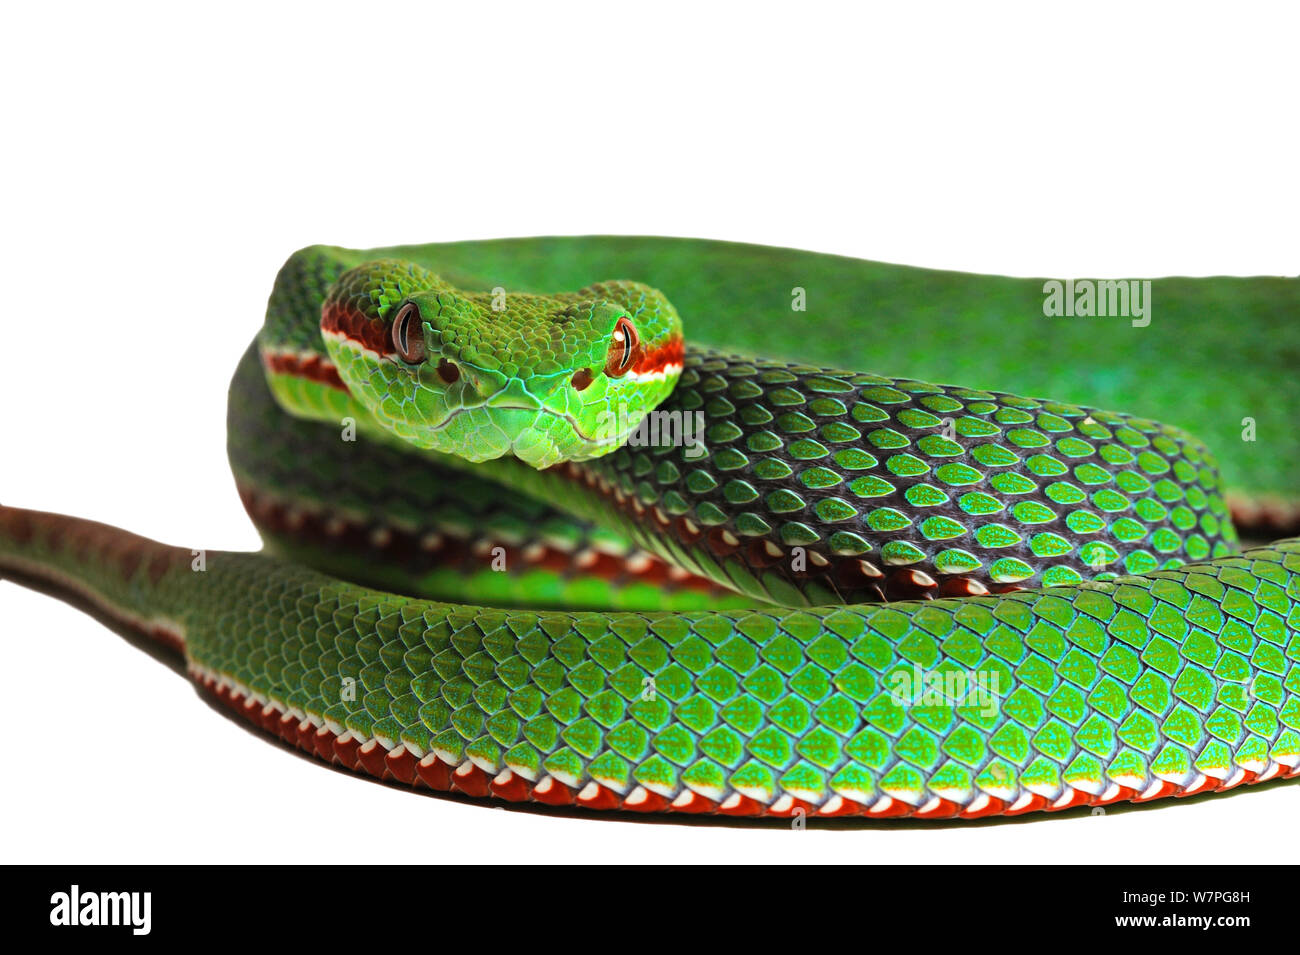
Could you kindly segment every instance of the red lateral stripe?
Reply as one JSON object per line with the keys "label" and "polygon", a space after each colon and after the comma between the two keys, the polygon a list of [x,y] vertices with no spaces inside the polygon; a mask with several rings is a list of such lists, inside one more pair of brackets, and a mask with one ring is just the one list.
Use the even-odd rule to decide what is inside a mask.
{"label": "red lateral stripe", "polygon": [[684,363],[684,340],[679,336],[675,336],[653,350],[648,349],[644,351],[632,369],[632,373],[641,375],[654,373],[662,370],[666,367],[673,364],[680,365]]}
{"label": "red lateral stripe", "polygon": [[269,371],[279,374],[285,374],[306,379],[346,392],[348,391],[335,366],[330,362],[318,355],[313,355],[307,358],[288,353],[263,353],[263,364]]}
{"label": "red lateral stripe", "polygon": [[326,302],[322,312],[321,329],[323,333],[340,335],[383,357],[395,353],[387,325],[382,320],[369,317],[346,303]]}

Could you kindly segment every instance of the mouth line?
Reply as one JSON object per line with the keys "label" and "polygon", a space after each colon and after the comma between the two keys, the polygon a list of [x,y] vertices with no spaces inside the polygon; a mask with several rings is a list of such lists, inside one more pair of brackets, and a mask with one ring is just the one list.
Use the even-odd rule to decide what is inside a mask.
{"label": "mouth line", "polygon": [[511,410],[530,411],[566,422],[581,441],[590,446],[601,446],[611,442],[591,437],[582,430],[573,416],[542,407],[508,404],[496,405],[481,404],[472,406],[460,406],[455,409],[439,424],[429,430],[433,432],[441,432],[448,428],[455,420],[464,414],[478,409],[493,410]]}

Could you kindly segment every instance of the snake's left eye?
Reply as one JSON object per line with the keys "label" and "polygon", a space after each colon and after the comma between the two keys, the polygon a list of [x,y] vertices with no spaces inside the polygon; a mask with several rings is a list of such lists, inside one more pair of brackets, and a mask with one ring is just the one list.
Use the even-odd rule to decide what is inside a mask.
{"label": "snake's left eye", "polygon": [[621,377],[629,371],[640,354],[640,342],[638,333],[630,320],[625,316],[619,318],[612,334],[604,370],[607,376],[611,378]]}
{"label": "snake's left eye", "polygon": [[393,345],[399,356],[405,361],[412,364],[419,364],[425,360],[426,352],[423,332],[418,308],[414,303],[408,302],[400,308],[394,320],[391,331]]}

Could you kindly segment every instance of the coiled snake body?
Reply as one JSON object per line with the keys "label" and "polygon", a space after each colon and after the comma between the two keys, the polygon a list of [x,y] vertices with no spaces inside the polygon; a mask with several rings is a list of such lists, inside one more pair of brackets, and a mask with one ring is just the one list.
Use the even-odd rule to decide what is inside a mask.
{"label": "coiled snake body", "polygon": [[[177,549],[75,518],[0,507],[0,571],[82,600],[98,613],[176,646],[198,684],[262,727],[322,758],[388,780],[475,796],[604,809],[757,815],[971,818],[1211,792],[1300,772],[1300,541],[1283,540],[1241,551],[1230,508],[1250,534],[1275,536],[1296,524],[1297,400],[1277,387],[1296,365],[1295,279],[1170,279],[1153,282],[1147,327],[1116,317],[1044,316],[1042,281],[936,272],[791,251],[691,240],[596,238],[507,240],[360,251],[315,247],[294,254],[278,276],[263,330],[232,381],[228,443],[239,490],[268,547],[258,555]],[[1205,444],[1152,416],[1187,423],[1224,451],[1235,498]],[[1063,393],[1070,401],[1034,400],[981,388]],[[1142,418],[1072,403],[1083,398],[1149,413]],[[896,379],[848,369],[889,367],[915,376]]]}

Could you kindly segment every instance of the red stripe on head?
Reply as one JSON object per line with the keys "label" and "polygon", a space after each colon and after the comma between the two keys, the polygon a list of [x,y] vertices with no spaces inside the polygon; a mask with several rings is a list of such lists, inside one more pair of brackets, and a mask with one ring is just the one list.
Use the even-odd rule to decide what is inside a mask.
{"label": "red stripe on head", "polygon": [[321,332],[340,335],[382,356],[387,356],[395,353],[387,324],[382,320],[368,316],[344,302],[327,302],[322,311]]}
{"label": "red stripe on head", "polygon": [[645,349],[632,369],[633,373],[641,375],[650,374],[661,371],[670,365],[681,365],[684,360],[684,339],[679,336],[674,336],[667,341],[654,349]]}

